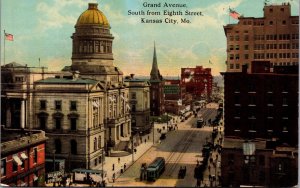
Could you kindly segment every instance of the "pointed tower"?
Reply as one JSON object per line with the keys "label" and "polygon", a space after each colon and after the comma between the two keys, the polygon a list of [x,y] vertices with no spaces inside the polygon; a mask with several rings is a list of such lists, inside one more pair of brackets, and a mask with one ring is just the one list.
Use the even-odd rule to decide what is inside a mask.
{"label": "pointed tower", "polygon": [[157,61],[156,50],[155,41],[154,44],[154,50],[152,68],[150,74],[150,84],[151,82],[150,91],[151,95],[150,100],[150,107],[151,115],[154,116],[158,116],[162,115],[165,111],[164,104],[164,83],[163,78],[160,73],[158,67]]}
{"label": "pointed tower", "polygon": [[162,80],[162,76],[161,76],[159,71],[157,61],[156,50],[155,41],[154,44],[154,51],[153,58],[152,69],[150,75],[150,80]]}

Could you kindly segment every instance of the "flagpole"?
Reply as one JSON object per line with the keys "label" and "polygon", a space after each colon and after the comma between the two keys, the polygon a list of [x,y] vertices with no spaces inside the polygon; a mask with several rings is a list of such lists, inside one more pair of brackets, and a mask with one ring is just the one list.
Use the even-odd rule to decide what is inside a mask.
{"label": "flagpole", "polygon": [[3,53],[4,57],[4,66],[5,64],[5,42],[6,38],[5,33],[5,29],[4,32],[4,38],[3,36],[4,44],[4,55]]}
{"label": "flagpole", "polygon": [[228,11],[228,15],[229,23],[227,24],[230,24],[230,5]]}

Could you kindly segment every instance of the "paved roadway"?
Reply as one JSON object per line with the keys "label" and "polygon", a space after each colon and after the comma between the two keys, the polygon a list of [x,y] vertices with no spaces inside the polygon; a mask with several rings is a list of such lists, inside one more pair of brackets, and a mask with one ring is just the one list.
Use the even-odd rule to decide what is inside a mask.
{"label": "paved roadway", "polygon": [[[194,176],[194,169],[197,162],[201,157],[202,145],[206,142],[206,138],[210,136],[212,131],[212,127],[196,128],[194,127],[196,118],[192,117],[187,120],[178,124],[178,130],[169,132],[168,131],[167,138],[158,145],[154,147],[152,147],[119,177],[112,186],[174,186],[196,186],[196,181],[193,176]],[[156,157],[164,157],[166,160],[166,169],[159,179],[154,182],[140,181],[140,168],[142,163],[147,163],[148,166]],[[214,105],[210,106],[208,105],[206,109],[201,109],[200,112],[205,120],[211,119],[213,120],[216,113],[216,109]],[[179,179],[177,178],[179,170],[181,166],[186,166],[187,170],[186,175],[184,179]]]}

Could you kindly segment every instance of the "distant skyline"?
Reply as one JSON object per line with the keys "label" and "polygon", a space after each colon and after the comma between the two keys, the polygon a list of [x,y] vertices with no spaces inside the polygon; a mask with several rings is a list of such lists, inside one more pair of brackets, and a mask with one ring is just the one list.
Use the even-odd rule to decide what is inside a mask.
{"label": "distant skyline", "polygon": [[[118,67],[127,75],[131,73],[148,76],[151,72],[153,53],[154,40],[156,45],[157,58],[160,71],[163,76],[176,76],[180,75],[180,67],[194,67],[197,65],[207,68],[212,68],[213,75],[219,75],[219,72],[226,70],[225,62],[226,58],[226,38],[224,33],[223,26],[229,23],[237,23],[238,21],[231,18],[229,20],[228,11],[229,7],[246,17],[263,17],[264,0],[185,0],[121,0],[28,0],[24,1],[16,0],[1,0],[1,63],[3,66],[3,30],[14,35],[14,42],[6,41],[6,52],[5,63],[15,62],[32,66],[39,66],[39,57],[41,66],[46,66],[50,70],[60,70],[65,66],[71,65],[72,45],[72,41],[70,37],[75,30],[74,26],[80,14],[86,10],[89,2],[97,2],[99,8],[106,16],[111,26],[111,32],[115,38],[113,42],[114,65]],[[186,17],[191,20],[192,24],[144,24],[140,23],[140,16],[128,16],[126,11],[148,10],[142,6],[143,2],[154,3],[187,3],[187,8],[178,8],[173,10],[180,10],[201,11],[204,16],[196,16]],[[284,2],[291,4],[292,15],[299,15],[299,1],[293,0],[286,1],[278,0],[269,0],[267,4],[280,4]],[[166,8],[157,8],[157,10],[163,10]],[[177,18],[186,16],[176,16]]]}

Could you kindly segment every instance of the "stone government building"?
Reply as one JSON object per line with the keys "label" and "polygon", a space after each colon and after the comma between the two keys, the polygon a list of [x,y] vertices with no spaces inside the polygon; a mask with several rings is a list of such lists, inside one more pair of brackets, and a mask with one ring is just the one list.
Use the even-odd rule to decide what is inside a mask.
{"label": "stone government building", "polygon": [[1,71],[2,81],[2,90],[1,95],[2,101],[1,110],[2,119],[1,123],[8,127],[18,128],[41,129],[45,131],[48,138],[46,142],[46,157],[52,158],[54,152],[57,159],[64,159],[68,161],[66,167],[93,169],[99,169],[104,159],[102,150],[106,149],[107,155],[112,150],[124,150],[128,146],[131,135],[131,120],[129,100],[129,89],[123,79],[123,73],[119,68],[114,66],[113,62],[112,43],[114,38],[110,32],[110,26],[108,21],[104,14],[98,9],[96,3],[89,3],[88,9],[80,15],[75,26],[75,32],[71,37],[73,41],[72,62],[71,66],[65,66],[61,72],[51,72],[47,71],[43,68],[33,68],[14,63],[4,65]]}

